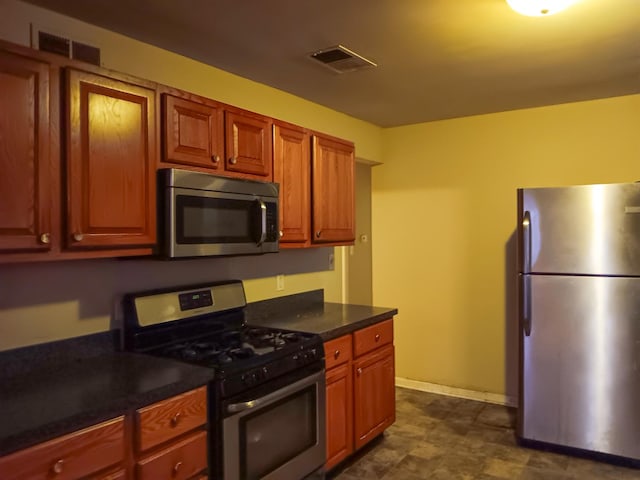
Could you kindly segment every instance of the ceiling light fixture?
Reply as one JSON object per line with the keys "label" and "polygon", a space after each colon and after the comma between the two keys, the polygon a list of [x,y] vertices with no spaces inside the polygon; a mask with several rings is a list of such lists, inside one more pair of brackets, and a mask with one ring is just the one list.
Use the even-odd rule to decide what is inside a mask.
{"label": "ceiling light fixture", "polygon": [[559,12],[567,8],[578,1],[576,0],[506,0],[510,7],[516,12],[526,16],[548,16]]}

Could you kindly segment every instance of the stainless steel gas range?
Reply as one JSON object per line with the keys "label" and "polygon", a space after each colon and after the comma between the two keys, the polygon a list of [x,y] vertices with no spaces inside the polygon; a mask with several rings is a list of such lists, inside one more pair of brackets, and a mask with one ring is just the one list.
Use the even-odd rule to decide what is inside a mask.
{"label": "stainless steel gas range", "polygon": [[232,281],[127,295],[125,299],[125,320],[123,328],[124,350],[170,358],[212,368],[215,379],[209,384],[209,470],[211,479],[238,480],[299,480],[305,478],[324,478],[323,467],[325,460],[325,391],[323,347],[321,338],[313,334],[246,325],[244,315],[246,301],[242,281]]}

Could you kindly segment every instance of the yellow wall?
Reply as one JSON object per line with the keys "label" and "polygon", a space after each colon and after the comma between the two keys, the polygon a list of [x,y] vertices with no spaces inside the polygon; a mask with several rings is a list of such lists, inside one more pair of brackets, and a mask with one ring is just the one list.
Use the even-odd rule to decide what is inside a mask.
{"label": "yellow wall", "polygon": [[[118,302],[123,293],[153,288],[229,278],[246,278],[245,286],[248,300],[253,301],[316,289],[324,289],[328,301],[343,301],[343,266],[342,248],[335,248],[335,269],[329,271],[328,250],[297,252],[245,259],[213,259],[172,262],[96,260],[27,265],[0,265],[0,351],[12,348],[107,330],[114,324]],[[0,38],[29,47],[31,22],[45,31],[66,36],[100,47],[104,67],[160,82],[267,115],[354,141],[358,157],[376,161],[380,158],[380,128],[286,93],[228,73],[181,56],[28,4],[12,0],[0,0]],[[284,291],[276,291],[275,274],[286,273]]]}
{"label": "yellow wall", "polygon": [[626,182],[640,180],[640,95],[630,96],[442,121],[388,129],[383,132],[383,165],[373,169],[373,287],[375,304],[399,307],[396,325],[397,376],[472,390],[516,395],[517,343],[513,284],[515,245],[512,238],[516,224],[516,188],[591,183]]}

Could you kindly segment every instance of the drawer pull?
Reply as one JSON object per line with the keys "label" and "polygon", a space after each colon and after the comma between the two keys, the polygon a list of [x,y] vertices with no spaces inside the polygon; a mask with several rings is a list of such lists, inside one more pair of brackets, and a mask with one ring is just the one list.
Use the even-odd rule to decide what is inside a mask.
{"label": "drawer pull", "polygon": [[229,163],[232,165],[236,165],[237,163],[237,159],[236,157],[232,157],[229,159]]}
{"label": "drawer pull", "polygon": [[213,155],[212,157],[212,161],[214,164],[218,164],[220,159],[218,155]]}
{"label": "drawer pull", "polygon": [[181,415],[180,412],[177,412],[171,419],[170,421],[171,427],[175,428],[177,426]]}
{"label": "drawer pull", "polygon": [[181,468],[183,464],[183,462],[181,461],[179,461],[174,465],[173,470],[173,476],[176,476]]}
{"label": "drawer pull", "polygon": [[340,350],[336,350],[334,353],[334,359],[338,359],[338,358],[340,355]]}
{"label": "drawer pull", "polygon": [[60,459],[56,461],[52,467],[52,470],[55,475],[59,474],[63,472],[64,463],[64,459]]}
{"label": "drawer pull", "polygon": [[380,334],[376,334],[375,337],[375,342],[378,342],[380,339]]}
{"label": "drawer pull", "polygon": [[45,244],[45,245],[50,243],[50,234],[48,233],[44,233],[40,235],[39,240],[41,244]]}
{"label": "drawer pull", "polygon": [[80,242],[84,239],[84,235],[82,233],[78,232],[76,233],[74,233],[72,237],[75,242]]}
{"label": "drawer pull", "polygon": [[362,369],[360,368],[359,367],[356,371],[356,372],[359,377],[362,373]]}

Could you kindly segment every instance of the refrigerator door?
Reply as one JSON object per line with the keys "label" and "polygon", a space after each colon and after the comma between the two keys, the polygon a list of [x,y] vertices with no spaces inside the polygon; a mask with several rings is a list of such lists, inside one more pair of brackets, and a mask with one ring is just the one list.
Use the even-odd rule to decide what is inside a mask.
{"label": "refrigerator door", "polygon": [[577,186],[564,188],[519,189],[519,272],[601,275],[640,275],[640,183]]}
{"label": "refrigerator door", "polygon": [[[529,275],[530,301],[529,335],[522,329],[522,361],[519,433],[523,438],[599,452],[640,459],[640,278]],[[521,274],[521,289],[527,283]]]}

